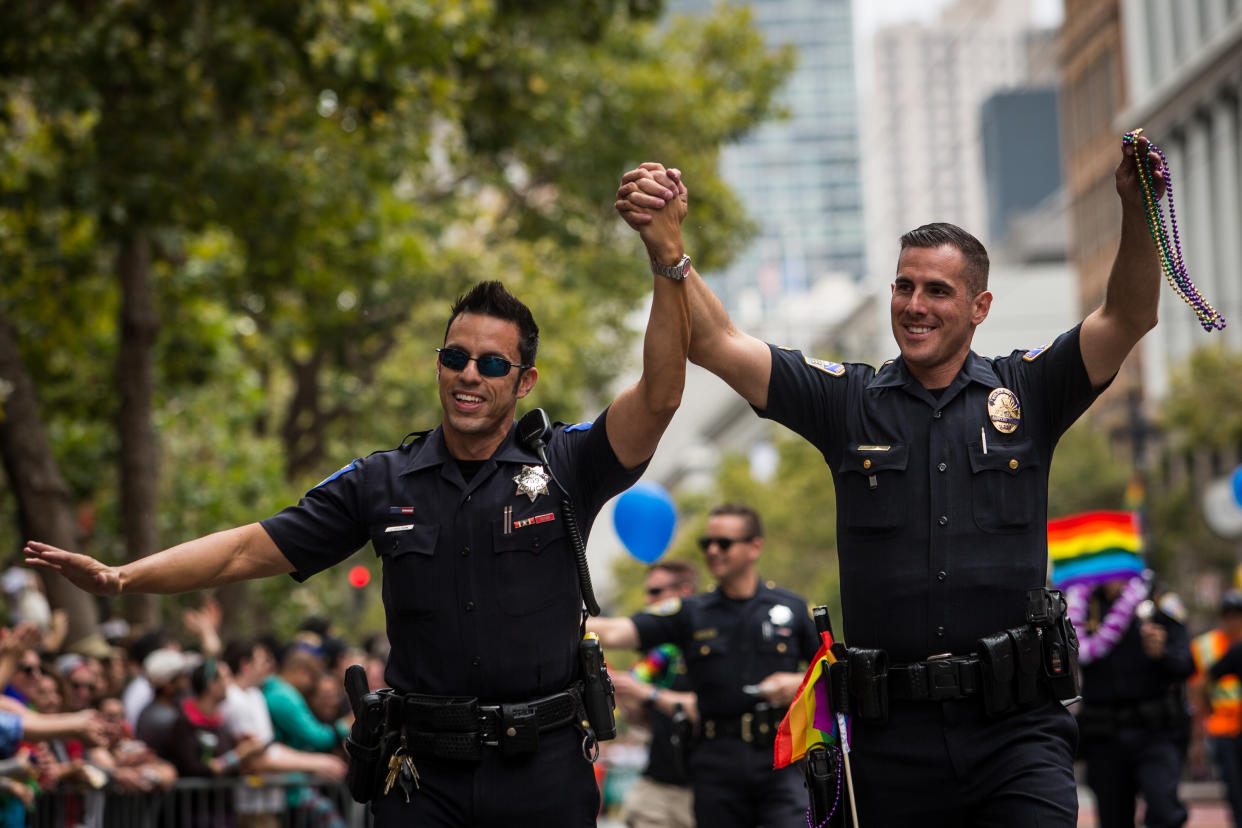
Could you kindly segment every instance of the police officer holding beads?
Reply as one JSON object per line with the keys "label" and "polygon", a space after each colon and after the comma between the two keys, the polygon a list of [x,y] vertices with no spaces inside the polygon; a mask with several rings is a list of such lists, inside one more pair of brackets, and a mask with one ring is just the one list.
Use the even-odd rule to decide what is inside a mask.
{"label": "police officer holding beads", "polygon": [[689,765],[696,823],[701,826],[795,828],[806,825],[806,797],[800,772],[794,766],[773,771],[773,746],[777,729],[820,642],[803,597],[759,579],[756,567],[765,542],[761,518],[752,507],[730,502],[711,509],[700,545],[716,585],[712,591],[700,595],[666,600],[628,618],[592,618],[587,621],[588,630],[596,632],[605,647],[646,649],[664,643],[675,643],[685,655],[687,677],[697,697],[700,720],[699,741],[693,749]]}
{"label": "police officer holding beads", "polygon": [[553,429],[542,447],[520,441],[514,419],[516,404],[535,388],[538,331],[529,310],[497,281],[478,284],[453,306],[436,370],[442,414],[441,426],[402,442],[400,448],[353,461],[312,489],[298,504],[267,520],[200,538],[118,568],[32,540],[24,549],[29,563],[59,570],[77,586],[100,595],[135,591],[175,593],[286,572],[301,580],[348,557],[369,540],[384,561],[383,595],[391,644],[383,717],[390,739],[351,755],[351,780],[362,760],[380,770],[368,797],[378,826],[588,826],[596,823],[600,797],[590,761],[593,720],[587,724],[580,654],[583,597],[575,567],[573,534],[586,535],[600,506],[639,477],[681,398],[689,333],[682,249],[648,247],[656,275],[641,377],[591,423]]}
{"label": "police officer holding beads", "polygon": [[[1145,138],[1125,139],[1115,181],[1122,206],[1122,237],[1103,303],[1077,326],[1044,347],[987,360],[970,351],[974,330],[989,315],[988,254],[973,236],[950,224],[929,224],[902,236],[889,313],[900,356],[878,367],[832,362],[763,342],[736,329],[719,300],[693,270],[688,280],[692,317],[691,360],[721,377],[764,417],[777,420],[806,438],[826,459],[836,490],[844,641],[860,655],[849,659],[851,699],[861,686],[864,714],[853,716],[851,761],[859,824],[938,826],[1075,826],[1078,795],[1073,770],[1076,724],[1060,700],[1072,696],[1073,637],[1060,596],[1042,592],[1047,566],[1046,504],[1049,467],[1057,440],[1112,380],[1132,347],[1155,323],[1162,269],[1149,231],[1136,156],[1159,162]],[[685,187],[678,171],[650,161],[623,175],[615,207],[641,233],[666,210],[666,190]],[[666,222],[660,226],[679,239],[680,228]],[[1161,197],[1165,183],[1157,174],[1155,197]]]}

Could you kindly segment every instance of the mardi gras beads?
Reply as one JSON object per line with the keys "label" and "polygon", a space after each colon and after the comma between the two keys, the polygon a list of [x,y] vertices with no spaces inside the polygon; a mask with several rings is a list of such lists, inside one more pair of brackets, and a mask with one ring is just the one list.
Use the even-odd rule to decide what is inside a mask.
{"label": "mardi gras beads", "polygon": [[[1148,139],[1149,150],[1156,153],[1159,159],[1158,163],[1151,158],[1150,153],[1139,159],[1137,152],[1137,142],[1142,128],[1124,134],[1123,143],[1135,146],[1135,157],[1140,185],[1143,193],[1148,226],[1158,249],[1162,269],[1171,287],[1195,312],[1202,327],[1207,331],[1225,328],[1225,320],[1202,296],[1186,272],[1174,206],[1171,174],[1165,153]],[[1167,225],[1152,180],[1157,173],[1165,182],[1169,208],[1169,221]]]}

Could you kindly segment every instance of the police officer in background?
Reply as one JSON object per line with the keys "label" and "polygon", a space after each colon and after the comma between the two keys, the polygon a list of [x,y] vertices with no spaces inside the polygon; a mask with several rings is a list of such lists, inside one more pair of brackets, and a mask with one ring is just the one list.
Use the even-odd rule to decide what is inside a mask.
{"label": "police officer in background", "polygon": [[[1194,669],[1188,633],[1184,625],[1185,608],[1174,593],[1152,593],[1149,574],[1108,580],[1091,591],[1084,624],[1075,619],[1082,645],[1079,656],[1082,667],[1082,705],[1079,711],[1080,755],[1085,760],[1086,780],[1095,797],[1100,828],[1133,827],[1137,795],[1141,794],[1146,804],[1145,824],[1151,828],[1182,827],[1189,815],[1177,792],[1191,724],[1183,686]],[[1108,629],[1124,630],[1119,638],[1106,638]]]}
{"label": "police officer in background", "polygon": [[640,378],[591,423],[555,428],[546,445],[547,462],[516,438],[515,406],[535,388],[538,330],[528,308],[496,282],[479,283],[452,307],[436,369],[442,413],[441,425],[391,450],[353,461],[311,490],[300,503],[267,520],[200,538],[118,568],[32,540],[25,549],[28,562],[59,570],[77,586],[100,595],[127,592],[175,593],[288,572],[299,581],[350,556],[369,540],[383,560],[383,592],[391,650],[385,676],[394,691],[386,713],[401,737],[378,761],[399,771],[388,794],[372,790],[375,824],[382,826],[594,826],[600,798],[582,729],[579,657],[582,604],[566,505],[571,503],[583,537],[602,504],[637,480],[678,405],[683,388],[688,331],[683,254],[657,245],[648,247],[656,277]]}
{"label": "police officer in background", "polygon": [[[1054,601],[1031,601],[1030,590],[1043,588],[1047,574],[1047,477],[1056,441],[1110,383],[1130,350],[1156,322],[1162,269],[1149,231],[1135,155],[1159,162],[1142,136],[1124,145],[1115,178],[1122,216],[1120,243],[1102,305],[1047,346],[988,360],[970,351],[973,334],[991,309],[987,253],[977,239],[953,224],[929,224],[903,235],[892,290],[890,320],[900,356],[882,365],[841,364],[766,343],[735,328],[723,305],[693,269],[688,280],[692,318],[691,360],[721,377],[764,417],[774,419],[806,438],[824,457],[835,483],[844,642],[851,646],[850,686],[866,715],[853,715],[851,764],[860,825],[1074,827],[1078,808],[1073,765],[1077,725],[1058,699],[1074,693],[1062,680],[1072,637]],[[623,175],[615,206],[631,226],[643,233],[686,187],[678,171],[650,161]],[[681,242],[680,228],[665,221],[673,246]],[[1156,199],[1163,195],[1164,182],[1156,177]]]}
{"label": "police officer in background", "polygon": [[807,799],[800,772],[795,766],[773,771],[773,748],[776,731],[818,646],[818,637],[804,598],[758,578],[757,567],[765,538],[760,517],[750,506],[728,503],[711,509],[700,545],[716,586],[706,594],[660,602],[629,618],[594,618],[587,621],[588,630],[598,633],[604,647],[649,648],[668,641],[679,646],[685,655],[687,675],[698,700],[701,740],[692,753],[689,765],[697,825],[779,828],[805,826]]}
{"label": "police officer in background", "polygon": [[[648,728],[650,735],[648,763],[642,774],[626,791],[621,816],[628,828],[694,828],[693,801],[687,766],[693,731],[698,719],[697,700],[686,674],[684,657],[680,648],[673,644],[662,644],[647,652],[629,672],[613,674],[616,702],[630,723]],[[698,571],[693,563],[683,560],[666,560],[650,565],[645,580],[645,603],[651,606],[670,599],[685,598],[698,592]]]}

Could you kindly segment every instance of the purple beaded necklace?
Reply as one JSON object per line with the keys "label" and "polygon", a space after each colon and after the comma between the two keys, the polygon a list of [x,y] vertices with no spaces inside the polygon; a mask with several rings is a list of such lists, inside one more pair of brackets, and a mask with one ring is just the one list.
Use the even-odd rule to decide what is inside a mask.
{"label": "purple beaded necklace", "polygon": [[[1165,153],[1148,139],[1148,147],[1157,154],[1160,160],[1158,165],[1147,155],[1137,165],[1138,175],[1144,198],[1148,227],[1158,247],[1162,269],[1171,287],[1194,311],[1205,331],[1225,328],[1225,320],[1202,296],[1186,272],[1174,206],[1171,174]],[[1152,180],[1155,173],[1160,173],[1165,182],[1169,208],[1169,223],[1167,227],[1159,201],[1156,197]],[[1137,141],[1142,128],[1124,134],[1123,142],[1128,145],[1135,145],[1137,162]]]}

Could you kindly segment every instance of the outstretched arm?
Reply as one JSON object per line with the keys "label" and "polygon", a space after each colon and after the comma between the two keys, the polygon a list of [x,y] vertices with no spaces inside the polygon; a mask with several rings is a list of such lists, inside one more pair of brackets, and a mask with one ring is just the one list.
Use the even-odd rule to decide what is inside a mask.
{"label": "outstretched arm", "polygon": [[67,551],[36,541],[28,541],[24,549],[26,564],[56,570],[81,589],[99,595],[119,594],[123,592],[170,594],[214,587],[233,582],[291,572],[294,568],[258,522],[198,538],[119,567],[109,566],[87,555]]}
{"label": "outstretched arm", "polygon": [[[659,440],[679,406],[684,387],[687,354],[690,340],[690,320],[685,283],[653,273],[654,283],[652,305],[644,337],[642,374],[636,383],[623,391],[612,404],[606,424],[609,441],[621,464],[630,470],[651,458]],[[685,214],[688,193],[682,186],[658,224],[676,226]],[[652,259],[671,266],[677,264],[682,255],[681,247],[669,244],[654,249],[649,242],[648,249]]]}
{"label": "outstretched arm", "polygon": [[601,646],[606,649],[637,649],[639,645],[639,635],[637,627],[629,617],[592,617],[586,619],[586,631],[595,633],[599,638]]}
{"label": "outstretched arm", "polygon": [[[689,352],[690,361],[702,366],[723,379],[748,402],[760,409],[766,408],[768,387],[771,370],[771,352],[764,342],[737,329],[733,324],[724,307],[692,267],[685,281],[688,294],[692,328]],[[618,192],[615,207],[629,225],[639,232],[652,258],[675,255],[679,258],[683,250],[680,222],[685,210],[674,223],[666,214],[684,194],[685,188],[679,171],[654,162],[647,162],[625,174]]]}
{"label": "outstretched arm", "polygon": [[[1158,162],[1159,156],[1150,150],[1148,139],[1140,136],[1133,144],[1123,144],[1123,156],[1115,174],[1117,191],[1122,204],[1122,223],[1119,248],[1111,270],[1103,303],[1084,320],[1080,334],[1080,349],[1089,379],[1094,387],[1100,387],[1112,378],[1136,343],[1156,324],[1161,272],[1157,249],[1147,224],[1143,192],[1138,177],[1138,161],[1145,157]],[[1158,174],[1153,179],[1154,195],[1158,199],[1163,195],[1166,184]]]}

